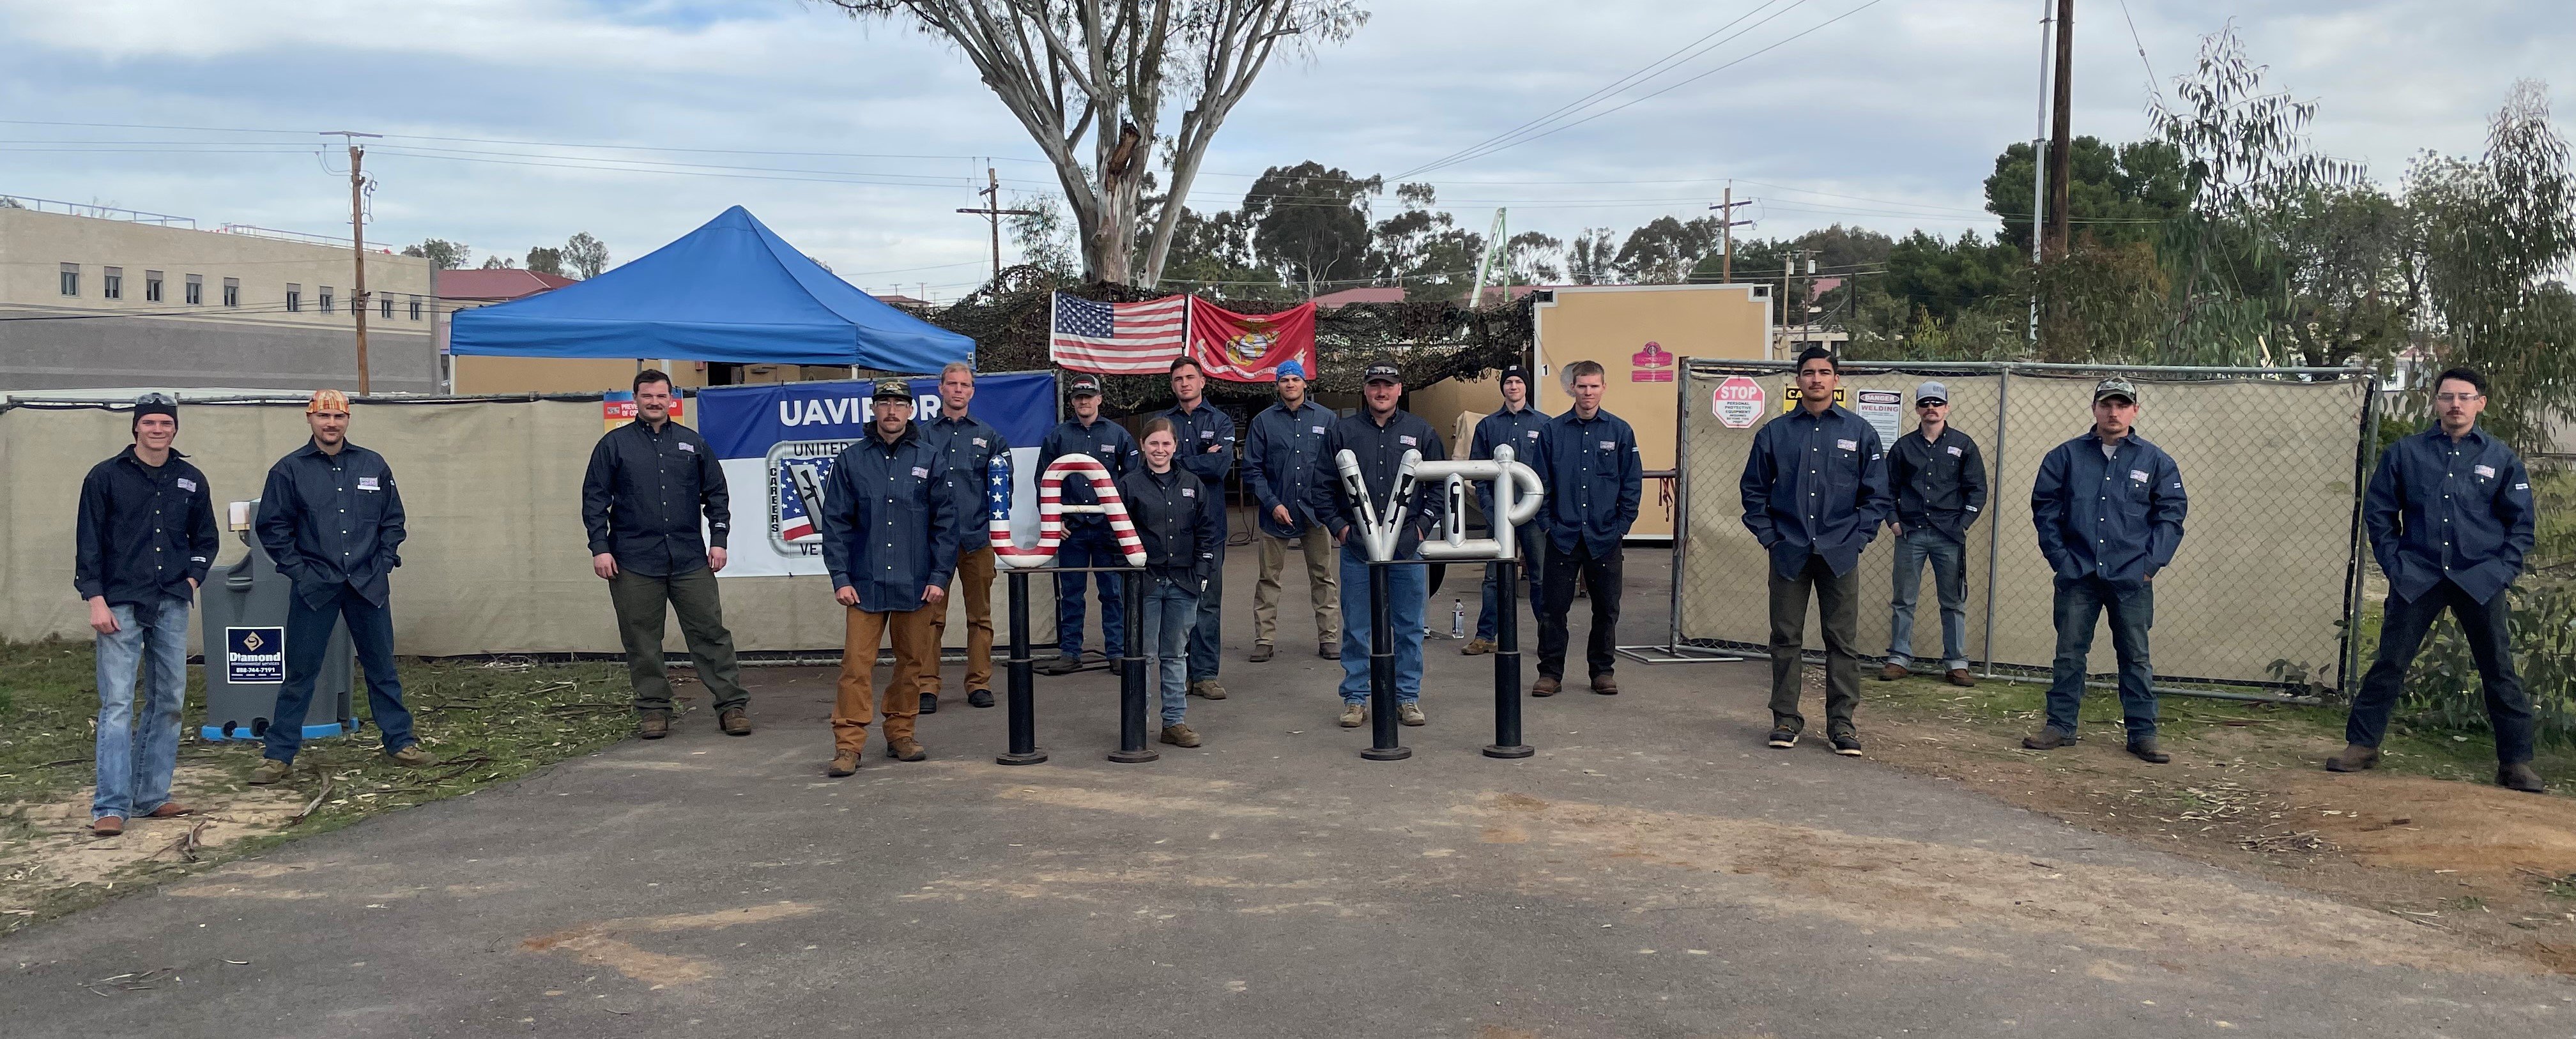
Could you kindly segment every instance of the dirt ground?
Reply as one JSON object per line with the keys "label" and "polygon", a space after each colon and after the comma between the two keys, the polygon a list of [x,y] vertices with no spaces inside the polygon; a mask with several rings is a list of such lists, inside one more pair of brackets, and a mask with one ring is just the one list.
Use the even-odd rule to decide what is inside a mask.
{"label": "dirt ground", "polygon": [[2388,765],[2369,773],[2341,775],[2323,771],[2321,761],[2342,747],[2339,712],[2165,698],[2162,740],[2174,762],[2152,766],[2125,753],[2117,721],[2098,722],[2089,698],[2084,741],[2049,753],[2020,749],[2017,739],[2037,725],[2036,712],[1996,711],[1994,682],[1972,692],[1917,678],[1894,683],[1866,682],[1871,757],[1899,768],[1956,781],[1992,796],[2103,833],[2135,839],[2184,856],[2319,893],[2526,958],[2563,974],[2576,975],[2576,798],[2518,793],[2488,784],[2409,772],[2460,773],[2458,757],[2407,756],[2392,740]]}

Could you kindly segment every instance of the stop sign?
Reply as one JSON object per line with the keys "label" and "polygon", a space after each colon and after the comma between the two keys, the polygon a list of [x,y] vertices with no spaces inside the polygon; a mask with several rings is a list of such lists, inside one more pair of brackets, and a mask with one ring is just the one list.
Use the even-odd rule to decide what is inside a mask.
{"label": "stop sign", "polygon": [[1732,429],[1750,428],[1758,423],[1765,409],[1766,397],[1761,385],[1753,378],[1739,375],[1725,378],[1713,392],[1712,407],[1715,417],[1726,427]]}

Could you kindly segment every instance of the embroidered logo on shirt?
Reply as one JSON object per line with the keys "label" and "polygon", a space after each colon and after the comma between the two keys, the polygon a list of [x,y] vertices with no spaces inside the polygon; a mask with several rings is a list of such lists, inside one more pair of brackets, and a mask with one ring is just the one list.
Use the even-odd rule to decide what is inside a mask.
{"label": "embroidered logo on shirt", "polygon": [[2518,491],[2529,490],[2529,483],[2517,483],[2513,488]]}
{"label": "embroidered logo on shirt", "polygon": [[206,557],[198,556],[193,556],[189,558],[192,563],[208,561]]}
{"label": "embroidered logo on shirt", "polygon": [[696,453],[696,449],[694,443],[685,442],[681,442],[676,445],[679,450],[690,453]]}
{"label": "embroidered logo on shirt", "polygon": [[1183,496],[1189,498],[1196,498],[1196,488],[1184,487],[1181,490]]}
{"label": "embroidered logo on shirt", "polygon": [[380,490],[379,479],[375,477],[359,477],[357,481],[358,490],[372,492]]}
{"label": "embroidered logo on shirt", "polygon": [[1201,430],[1198,436],[1202,439],[1212,439],[1214,436],[1214,431],[1212,430]]}
{"label": "embroidered logo on shirt", "polygon": [[1326,432],[1325,427],[1318,425],[1310,427],[1312,433],[1317,434],[1322,434]]}
{"label": "embroidered logo on shirt", "polygon": [[1526,434],[1527,438],[1533,440],[1538,440],[1542,432],[1538,430],[1529,430]]}
{"label": "embroidered logo on shirt", "polygon": [[197,484],[191,480],[183,477],[175,480],[176,486],[183,491],[194,492],[197,488]]}
{"label": "embroidered logo on shirt", "polygon": [[1839,450],[1848,451],[1857,451],[1858,445],[1856,441],[1851,439],[1838,439],[1835,444]]}
{"label": "embroidered logo on shirt", "polygon": [[912,475],[917,478],[926,478],[930,475],[928,469],[921,467],[912,467],[911,470]]}
{"label": "embroidered logo on shirt", "polygon": [[977,437],[972,439],[973,445],[980,448],[988,446],[987,438]]}
{"label": "embroidered logo on shirt", "polygon": [[1962,448],[1955,446],[1950,446],[1946,448],[1946,452],[1953,457],[1962,457],[1963,453]]}
{"label": "embroidered logo on shirt", "polygon": [[2143,470],[2131,470],[2129,476],[2134,481],[2142,483],[2151,482],[2151,476]]}
{"label": "embroidered logo on shirt", "polygon": [[1614,441],[1601,441],[1597,443],[1601,450],[1614,450],[1616,445]]}
{"label": "embroidered logo on shirt", "polygon": [[2475,474],[2482,478],[2493,478],[2496,474],[2496,470],[2491,466],[2481,464],[2473,467]]}
{"label": "embroidered logo on shirt", "polygon": [[1418,446],[1418,442],[1415,437],[1408,435],[1400,435],[1398,439],[1404,446]]}

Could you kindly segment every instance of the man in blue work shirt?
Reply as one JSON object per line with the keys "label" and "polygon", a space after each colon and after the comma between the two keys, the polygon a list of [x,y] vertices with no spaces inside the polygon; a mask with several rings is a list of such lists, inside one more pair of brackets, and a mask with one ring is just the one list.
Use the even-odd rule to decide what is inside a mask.
{"label": "man in blue work shirt", "polygon": [[2363,512],[2375,557],[2389,584],[2377,654],[2349,711],[2346,749],[2325,764],[2331,771],[2350,772],[2374,767],[2399,688],[2429,629],[2447,608],[2458,622],[2480,673],[2499,766],[2497,784],[2522,792],[2545,793],[2545,784],[2531,765],[2535,739],[2534,711],[2513,667],[2507,590],[2535,542],[2536,507],[2524,463],[2508,445],[2476,428],[2488,389],[2482,374],[2458,367],[2438,375],[2434,389],[2435,427],[2399,441],[2384,452],[2368,487]]}
{"label": "man in blue work shirt", "polygon": [[1301,363],[1291,360],[1276,366],[1277,403],[1256,414],[1250,422],[1243,462],[1244,481],[1254,495],[1258,510],[1255,537],[1259,550],[1259,572],[1253,607],[1254,643],[1249,660],[1263,663],[1273,656],[1282,575],[1290,543],[1296,543],[1303,554],[1316,621],[1319,656],[1338,660],[1342,628],[1334,546],[1317,528],[1305,498],[1326,432],[1337,416],[1308,397],[1306,373]]}
{"label": "man in blue work shirt", "polygon": [[1592,690],[1601,695],[1617,694],[1613,665],[1623,578],[1622,540],[1639,514],[1643,470],[1635,435],[1627,422],[1600,408],[1607,377],[1598,361],[1580,360],[1566,366],[1573,406],[1541,427],[1537,457],[1532,460],[1546,490],[1546,549],[1544,603],[1539,616],[1537,680],[1531,695],[1548,696],[1559,691],[1570,637],[1568,623],[1578,572],[1593,603],[1586,662]]}
{"label": "man in blue work shirt", "polygon": [[254,531],[279,573],[292,581],[285,635],[285,674],[264,739],[263,759],[248,782],[261,786],[284,780],[300,747],[307,713],[335,620],[344,620],[366,680],[370,709],[388,759],[414,768],[435,765],[436,759],[418,747],[397,674],[390,604],[390,571],[400,565],[398,550],[406,538],[405,511],[384,457],[346,440],[350,405],[340,390],[315,390],[305,411],[312,439],[271,466],[260,500]]}
{"label": "man in blue work shirt", "polygon": [[837,455],[826,483],[822,544],[837,603],[846,608],[844,652],[831,719],[836,751],[826,775],[844,777],[858,769],[868,724],[880,706],[873,702],[870,681],[881,640],[891,640],[896,658],[881,701],[887,755],[905,762],[923,761],[927,753],[914,736],[920,674],[937,666],[939,647],[933,621],[946,609],[946,586],[954,572],[958,546],[957,499],[941,469],[941,454],[910,419],[915,402],[905,379],[880,380],[872,397],[873,420],[864,436]]}
{"label": "man in blue work shirt", "polygon": [[1834,402],[1839,366],[1830,350],[1811,346],[1798,358],[1796,408],[1766,423],[1756,434],[1739,484],[1746,525],[1768,552],[1773,726],[1765,741],[1772,748],[1793,748],[1804,728],[1799,703],[1803,680],[1803,632],[1811,590],[1816,599],[1827,650],[1827,734],[1837,755],[1858,756],[1863,752],[1853,720],[1859,698],[1859,669],[1857,653],[1858,559],[1892,507],[1881,440],[1870,423]]}
{"label": "man in blue work shirt", "polygon": [[1220,671],[1223,552],[1228,533],[1224,491],[1226,475],[1234,468],[1237,429],[1231,417],[1205,400],[1205,371],[1197,361],[1185,355],[1170,362],[1169,379],[1178,404],[1161,416],[1172,422],[1176,439],[1175,465],[1197,476],[1216,510],[1217,557],[1198,596],[1196,622],[1188,641],[1187,693],[1216,701],[1227,697],[1217,679]]}
{"label": "man in blue work shirt", "polygon": [[1916,388],[1917,430],[1888,446],[1890,479],[1895,498],[1892,526],[1895,535],[1890,647],[1880,677],[1890,682],[1907,676],[1913,655],[1913,627],[1923,565],[1928,560],[1933,571],[1942,627],[1943,664],[1947,681],[1962,688],[1975,686],[1966,655],[1965,533],[1981,514],[1987,499],[1986,471],[1976,442],[1949,423],[1950,405],[1945,385],[1926,381]]}
{"label": "man in blue work shirt", "polygon": [[[1543,473],[1537,448],[1541,429],[1548,417],[1528,406],[1529,384],[1525,368],[1506,367],[1497,381],[1505,406],[1479,420],[1471,438],[1470,459],[1491,460],[1496,446],[1510,445],[1517,461]],[[1542,575],[1545,546],[1546,517],[1544,511],[1516,530],[1516,544],[1529,586],[1525,599],[1534,616],[1544,616]],[[1496,652],[1499,565],[1488,563],[1481,587],[1481,605],[1474,637],[1461,649],[1462,655],[1480,655]],[[1489,526],[1503,522],[1494,512],[1491,484],[1479,481],[1473,487]]]}
{"label": "man in blue work shirt", "polygon": [[[1401,504],[1406,510],[1393,558],[1414,559],[1424,538],[1442,522],[1443,504],[1439,487],[1430,481],[1416,481],[1410,501],[1396,502],[1394,492],[1402,457],[1412,451],[1424,461],[1446,460],[1445,446],[1429,423],[1397,406],[1403,393],[1400,369],[1390,362],[1378,362],[1364,369],[1363,409],[1330,425],[1315,467],[1308,500],[1313,514],[1341,547],[1340,585],[1345,626],[1341,660],[1346,674],[1338,690],[1345,707],[1338,724],[1351,729],[1367,723],[1373,614],[1369,591],[1368,558],[1362,535],[1363,503],[1349,495],[1337,461],[1341,451],[1352,451],[1360,469],[1369,509],[1384,523]],[[1427,720],[1419,704],[1422,669],[1423,615],[1428,592],[1426,568],[1412,564],[1389,567],[1389,603],[1400,722],[1420,726]]]}
{"label": "man in blue work shirt", "polygon": [[[1008,474],[1010,445],[997,428],[971,415],[969,408],[975,393],[975,375],[971,365],[953,361],[942,368],[939,385],[940,413],[919,427],[942,454],[944,474],[956,496],[959,552],[953,580],[964,585],[963,605],[968,629],[964,680],[970,707],[988,708],[994,705],[992,655],[995,636],[991,618],[991,594],[997,562],[989,537],[990,506],[987,501],[991,462],[1001,460]],[[936,712],[941,679],[935,664],[921,679],[920,712]],[[934,634],[943,641],[948,615],[943,609],[933,623]]]}
{"label": "man in blue work shirt", "polygon": [[2046,697],[2046,727],[2022,741],[2025,749],[2048,750],[2074,742],[2095,628],[2105,610],[2109,611],[2129,753],[2152,764],[2171,761],[2157,742],[2157,711],[2149,653],[2154,576],[2171,563],[2184,534],[2187,500],[2177,466],[2169,455],[2133,431],[2139,409],[2136,387],[2126,379],[2111,377],[2094,387],[2093,430],[2055,447],[2042,460],[2031,497],[2039,547],[2054,572],[2054,618],[2057,637],[2052,683]]}
{"label": "man in blue work shirt", "polygon": [[[1101,417],[1101,384],[1097,376],[1079,374],[1071,382],[1068,396],[1076,417],[1061,422],[1042,439],[1037,463],[1039,474],[1064,454],[1089,454],[1101,462],[1112,482],[1141,463],[1135,439],[1122,427]],[[1104,652],[1111,674],[1117,674],[1124,652],[1124,609],[1122,575],[1111,573],[1090,574],[1057,573],[1059,657],[1036,668],[1041,674],[1064,675],[1079,669],[1084,621],[1086,577],[1097,576]],[[1056,556],[1060,567],[1120,566],[1126,563],[1104,515],[1068,513],[1062,516],[1063,537]],[[1076,477],[1063,480],[1059,502],[1063,505],[1093,505],[1098,501],[1088,480]]]}
{"label": "man in blue work shirt", "polygon": [[[120,835],[129,817],[171,818],[191,811],[169,798],[187,684],[189,619],[195,594],[208,573],[220,543],[205,475],[172,446],[178,431],[177,401],[167,394],[151,393],[136,400],[131,420],[132,445],[87,472],[77,502],[75,584],[95,633],[95,675],[100,704],[96,727],[93,832],[102,837]],[[141,669],[143,711],[136,713],[138,665]]]}

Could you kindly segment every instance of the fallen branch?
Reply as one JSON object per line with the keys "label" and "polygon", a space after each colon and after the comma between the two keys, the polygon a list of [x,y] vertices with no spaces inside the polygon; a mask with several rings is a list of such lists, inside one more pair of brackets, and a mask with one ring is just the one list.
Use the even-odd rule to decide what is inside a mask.
{"label": "fallen branch", "polygon": [[288,820],[286,825],[291,826],[299,824],[313,813],[329,796],[333,788],[333,779],[327,772],[322,777],[323,782],[320,790],[304,808]]}

